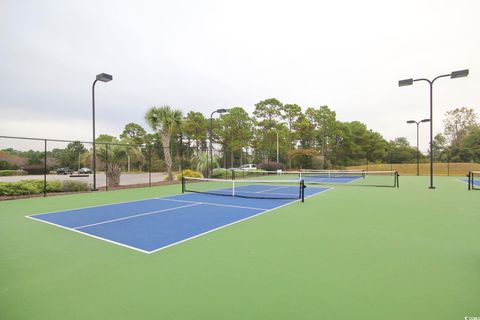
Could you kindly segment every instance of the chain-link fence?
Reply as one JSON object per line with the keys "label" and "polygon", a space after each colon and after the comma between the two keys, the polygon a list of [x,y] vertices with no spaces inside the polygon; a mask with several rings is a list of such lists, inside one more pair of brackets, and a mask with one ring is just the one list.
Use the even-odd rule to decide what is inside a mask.
{"label": "chain-link fence", "polygon": [[[69,140],[0,136],[0,199],[26,196],[55,194],[96,190],[107,191],[112,189],[160,185],[168,182],[167,166],[165,161],[163,148],[158,141],[140,145],[114,142],[95,142],[95,150],[92,142]],[[182,146],[180,142],[171,149],[173,180],[182,165]]]}

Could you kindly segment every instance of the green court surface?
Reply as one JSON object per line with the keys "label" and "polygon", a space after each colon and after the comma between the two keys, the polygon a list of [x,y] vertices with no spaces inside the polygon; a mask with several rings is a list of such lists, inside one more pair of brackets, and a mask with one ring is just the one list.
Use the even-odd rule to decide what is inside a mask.
{"label": "green court surface", "polygon": [[435,177],[436,190],[428,190],[428,177],[400,177],[400,188],[340,187],[292,204],[152,254],[145,254],[26,218],[25,215],[175,194],[179,193],[180,185],[39,198],[0,202],[0,319],[316,319],[463,319],[467,317],[480,317],[480,191],[467,191],[467,185],[452,177]]}

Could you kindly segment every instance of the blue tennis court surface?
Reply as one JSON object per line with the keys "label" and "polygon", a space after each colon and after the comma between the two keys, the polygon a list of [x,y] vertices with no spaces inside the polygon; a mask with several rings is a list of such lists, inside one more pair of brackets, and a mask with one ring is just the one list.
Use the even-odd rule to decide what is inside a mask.
{"label": "blue tennis court surface", "polygon": [[[199,193],[188,193],[180,195],[130,202],[33,215],[27,217],[37,220],[146,253],[151,253],[226,226],[255,216],[298,200],[288,199],[256,199],[214,195]],[[330,189],[319,187],[307,187],[305,191],[305,198]],[[256,186],[250,192],[259,193],[276,189],[275,185],[265,185],[263,191]],[[298,192],[296,187],[282,187],[282,193],[291,192]]]}
{"label": "blue tennis court surface", "polygon": [[[476,186],[480,187],[480,181],[479,181],[476,180],[472,182],[474,186]],[[467,179],[462,179],[461,181],[468,184],[469,182],[469,180]]]}

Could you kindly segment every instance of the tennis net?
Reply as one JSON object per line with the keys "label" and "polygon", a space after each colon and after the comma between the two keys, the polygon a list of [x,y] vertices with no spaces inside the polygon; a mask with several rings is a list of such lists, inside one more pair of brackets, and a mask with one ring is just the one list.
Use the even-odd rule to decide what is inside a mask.
{"label": "tennis net", "polygon": [[468,190],[480,190],[480,171],[469,171],[467,175],[468,179]]}
{"label": "tennis net", "polygon": [[[324,185],[366,186],[377,187],[399,187],[399,175],[397,171],[371,171],[333,170],[318,170],[316,171],[262,171],[256,172],[257,175],[262,177],[263,180],[286,180],[284,179],[304,180],[305,185],[313,184]],[[240,180],[248,177],[249,172],[245,173],[235,171],[233,177],[236,180]]]}
{"label": "tennis net", "polygon": [[182,193],[191,192],[223,196],[229,196],[245,198],[268,199],[299,199],[304,200],[304,185],[303,180],[298,179],[290,180],[232,180],[184,177],[182,177]]}
{"label": "tennis net", "polygon": [[338,185],[355,186],[387,187],[399,187],[399,175],[397,171],[338,171],[332,172],[300,172],[299,177],[305,181],[305,184],[323,184],[327,185],[332,184]]}

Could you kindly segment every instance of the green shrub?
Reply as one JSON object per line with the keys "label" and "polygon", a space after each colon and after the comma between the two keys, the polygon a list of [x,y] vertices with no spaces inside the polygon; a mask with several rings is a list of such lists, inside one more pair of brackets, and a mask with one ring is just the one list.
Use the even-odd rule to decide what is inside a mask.
{"label": "green shrub", "polygon": [[[61,192],[62,190],[62,185],[60,181],[47,181],[47,183],[46,188],[47,192]],[[43,189],[43,182],[41,188]],[[43,193],[43,190],[42,191]]]}
{"label": "green shrub", "polygon": [[[188,177],[203,178],[203,176],[200,172],[191,170],[192,169],[187,169],[183,170],[183,175],[184,177]],[[177,173],[176,176],[176,180],[180,181],[182,177],[182,175],[181,173]]]}
{"label": "green shrub", "polygon": [[16,182],[8,182],[0,183],[0,195],[5,196],[12,196],[25,195],[38,194],[43,192],[43,181],[39,180],[23,180]]}
{"label": "green shrub", "polygon": [[6,161],[2,160],[0,160],[0,170],[2,170],[6,169],[11,168],[10,164]]}
{"label": "green shrub", "polygon": [[[43,180],[24,180],[16,182],[0,182],[0,196],[11,196],[32,195],[39,194],[43,193]],[[87,182],[73,181],[47,181],[46,187],[46,191],[50,193],[57,192],[69,192],[88,191],[89,189]]]}
{"label": "green shrub", "polygon": [[232,171],[224,168],[217,168],[213,170],[212,174],[212,178],[223,179],[230,179],[232,176]]}
{"label": "green shrub", "polygon": [[0,170],[0,176],[11,176],[22,175],[26,175],[27,173],[26,171],[20,170]]}
{"label": "green shrub", "polygon": [[87,182],[77,181],[66,180],[62,182],[61,186],[61,190],[65,192],[72,192],[89,191],[90,188],[89,187]]}

